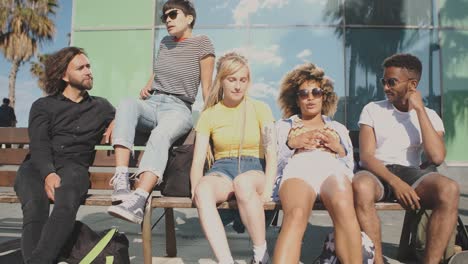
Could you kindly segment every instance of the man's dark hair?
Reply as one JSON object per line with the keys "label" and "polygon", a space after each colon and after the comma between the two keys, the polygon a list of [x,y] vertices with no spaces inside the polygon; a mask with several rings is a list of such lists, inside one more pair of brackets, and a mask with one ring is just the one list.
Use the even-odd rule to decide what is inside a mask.
{"label": "man's dark hair", "polygon": [[171,9],[178,9],[182,10],[185,15],[189,15],[193,16],[193,20],[190,25],[190,26],[193,30],[195,24],[196,18],[196,12],[194,6],[192,2],[188,0],[169,0],[163,5],[162,12],[163,14],[167,11]]}
{"label": "man's dark hair", "polygon": [[3,98],[3,104],[9,105],[10,103],[10,99],[6,98]]}
{"label": "man's dark hair", "polygon": [[393,67],[404,68],[411,72],[415,74],[419,82],[422,72],[422,64],[420,60],[415,56],[410,54],[395,54],[385,59],[382,65],[384,68]]}
{"label": "man's dark hair", "polygon": [[65,88],[68,84],[62,79],[66,72],[68,66],[71,60],[77,55],[82,54],[87,55],[82,48],[74,47],[66,47],[54,53],[48,57],[45,63],[45,92],[50,95],[61,93]]}

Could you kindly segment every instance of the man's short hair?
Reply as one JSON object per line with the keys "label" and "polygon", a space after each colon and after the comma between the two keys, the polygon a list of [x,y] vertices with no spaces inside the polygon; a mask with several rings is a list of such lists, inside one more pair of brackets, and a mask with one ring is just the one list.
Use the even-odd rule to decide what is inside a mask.
{"label": "man's short hair", "polygon": [[187,0],[168,0],[163,6],[162,12],[163,14],[167,11],[171,9],[179,9],[186,15],[190,15],[193,17],[193,21],[190,23],[190,27],[193,29],[195,24],[196,18],[196,11],[192,2],[193,1]]}
{"label": "man's short hair", "polygon": [[420,79],[422,72],[422,64],[420,60],[415,56],[410,54],[400,53],[402,54],[395,54],[385,59],[382,65],[384,68],[393,67],[404,68],[413,73],[416,75],[418,80]]}
{"label": "man's short hair", "polygon": [[3,98],[3,104],[9,105],[10,103],[10,99],[6,98]]}

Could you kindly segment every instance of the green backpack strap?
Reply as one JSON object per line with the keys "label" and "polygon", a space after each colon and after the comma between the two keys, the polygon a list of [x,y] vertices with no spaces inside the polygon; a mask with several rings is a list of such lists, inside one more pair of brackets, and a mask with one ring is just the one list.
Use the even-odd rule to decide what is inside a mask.
{"label": "green backpack strap", "polygon": [[[117,232],[117,228],[111,228],[107,233],[93,248],[79,263],[80,264],[91,264],[95,259],[104,249],[111,240],[116,232]],[[106,264],[114,262],[112,258],[112,262],[109,262],[107,258],[106,259]]]}

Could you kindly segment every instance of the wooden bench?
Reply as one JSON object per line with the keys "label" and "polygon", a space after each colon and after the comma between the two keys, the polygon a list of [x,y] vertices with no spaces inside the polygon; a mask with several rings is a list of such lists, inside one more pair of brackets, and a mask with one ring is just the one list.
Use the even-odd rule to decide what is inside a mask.
{"label": "wooden bench", "polygon": [[[177,253],[175,228],[174,213],[174,208],[195,208],[190,198],[166,197],[153,194],[145,209],[145,216],[141,227],[142,233],[144,263],[149,264],[152,260],[152,225],[151,220],[153,208],[163,208],[165,212],[165,221],[166,253],[168,257],[175,257]],[[109,149],[101,149],[102,145],[97,147],[95,159],[93,165],[90,169],[90,179],[91,185],[90,189],[111,189],[108,183],[113,174],[112,168],[115,166],[115,160],[114,151],[103,145]],[[28,148],[0,148],[0,186],[5,187],[13,187],[17,168],[22,162],[28,152]],[[26,128],[0,128],[0,146],[3,144],[21,144],[27,147],[29,143],[28,133]],[[112,204],[110,194],[88,194],[88,195],[83,205],[104,206],[109,206]],[[13,191],[0,192],[0,203],[19,203],[19,199]],[[409,224],[404,224],[400,241],[400,246],[399,251],[404,252],[407,248]],[[398,203],[377,203],[375,207],[379,210],[404,210]],[[217,208],[224,209],[238,209],[235,200],[226,202],[220,204]],[[281,203],[268,202],[264,204],[265,210],[281,210]],[[136,167],[143,151],[135,151],[135,157],[130,162],[130,167]],[[313,210],[325,210],[324,206],[320,203],[316,203]],[[354,144],[357,146],[357,133],[352,131],[351,136]],[[95,171],[94,168],[109,168],[108,172]],[[409,220],[406,213],[405,219],[405,223]]]}

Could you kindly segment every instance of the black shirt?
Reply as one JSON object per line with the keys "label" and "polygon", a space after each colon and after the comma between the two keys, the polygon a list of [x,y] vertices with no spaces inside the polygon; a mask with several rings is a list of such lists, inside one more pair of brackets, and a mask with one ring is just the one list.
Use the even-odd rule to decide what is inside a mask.
{"label": "black shirt", "polygon": [[0,127],[12,127],[14,122],[16,121],[16,117],[13,108],[5,104],[2,104],[0,107]]}
{"label": "black shirt", "polygon": [[113,106],[105,99],[100,97],[90,96],[86,93],[82,101],[75,103],[61,94],[44,97],[39,99],[34,102],[30,110],[29,121],[30,152],[26,159],[31,161],[43,179],[49,174],[55,172],[57,164],[61,164],[65,161],[70,160],[81,164],[88,167],[92,164],[94,157],[94,152],[95,145],[101,141],[106,128],[114,118],[115,110]]}

